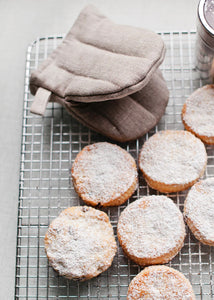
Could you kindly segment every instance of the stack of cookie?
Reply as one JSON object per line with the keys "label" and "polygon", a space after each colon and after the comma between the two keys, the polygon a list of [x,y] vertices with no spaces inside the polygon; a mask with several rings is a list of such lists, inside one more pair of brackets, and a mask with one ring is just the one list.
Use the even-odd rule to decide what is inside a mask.
{"label": "stack of cookie", "polygon": [[[133,279],[129,287],[127,299],[141,299],[145,296],[155,299],[161,295],[163,299],[195,299],[192,288],[188,280],[179,272],[170,268],[160,265],[169,262],[182,248],[185,236],[185,225],[182,214],[179,209],[170,198],[163,196],[145,196],[131,203],[124,209],[119,218],[117,229],[118,240],[126,256],[140,266],[158,265],[146,268]],[[207,162],[207,156],[205,147],[201,140],[194,135],[198,135],[203,141],[205,135],[193,134],[187,131],[179,131],[167,130],[156,133],[145,142],[139,156],[139,167],[145,179],[150,187],[164,193],[178,192],[192,187],[186,199],[184,206],[184,215],[188,225],[197,239],[208,245],[214,245],[214,234],[212,229],[214,225],[214,207],[213,203],[214,195],[214,178],[198,181],[205,171]],[[97,209],[85,206],[68,208],[64,211],[51,224],[45,237],[45,247],[50,263],[60,274],[70,279],[85,280],[96,276],[110,267],[117,249],[112,227],[106,214]],[[93,206],[118,206],[127,201],[137,188],[138,182],[137,166],[133,157],[119,146],[104,142],[86,146],[77,156],[72,167],[72,178],[76,192],[86,204]],[[210,86],[201,89],[191,96],[184,105],[183,112],[183,118],[186,129],[188,120],[198,119],[191,116],[191,100],[194,95],[214,88]],[[202,130],[199,125],[198,133]],[[195,127],[191,125],[191,132]],[[211,143],[210,134],[208,142]],[[192,110],[197,113],[197,108]]]}
{"label": "stack of cookie", "polygon": [[[94,208],[84,206],[70,208],[61,213],[51,224],[45,237],[45,247],[51,266],[68,279],[85,280],[96,276],[111,266],[116,250],[116,243],[111,225],[107,215],[99,210]],[[183,245],[185,236],[185,226],[182,214],[172,200],[165,196],[153,196],[144,197],[128,205],[119,218],[117,231],[119,243],[127,257],[142,266],[167,263],[179,252]],[[92,206],[114,206],[123,204],[136,190],[138,183],[138,176],[136,163],[132,156],[119,146],[104,142],[86,146],[77,156],[72,167],[72,178],[76,192],[85,203]],[[139,156],[139,166],[150,186],[165,193],[184,190],[193,185],[203,173],[206,167],[207,157],[204,144],[190,133],[185,131],[164,131],[155,134],[149,140],[145,142]],[[139,299],[132,295],[139,295],[132,291],[138,289],[141,295],[141,288],[152,295],[153,291],[152,284],[161,286],[161,294],[166,288],[166,284],[170,285],[169,294],[173,296],[177,290],[178,295],[185,295],[194,300],[193,292],[189,282],[183,275],[173,269],[159,266],[148,268],[141,272],[130,285],[127,299]],[[161,281],[169,277],[168,283]],[[156,274],[154,278],[152,274]]]}

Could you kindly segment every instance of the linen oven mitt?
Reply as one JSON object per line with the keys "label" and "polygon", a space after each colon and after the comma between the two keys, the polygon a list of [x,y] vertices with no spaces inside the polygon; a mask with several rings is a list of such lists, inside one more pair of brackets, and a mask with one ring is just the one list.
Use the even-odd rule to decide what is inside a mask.
{"label": "linen oven mitt", "polygon": [[30,89],[35,98],[30,111],[43,116],[48,101],[57,102],[63,105],[71,115],[92,129],[117,141],[124,142],[138,138],[146,133],[157,124],[164,112],[168,101],[168,90],[160,70],[158,68],[164,58],[165,52],[165,46],[160,36],[148,30],[122,25],[117,25],[104,16],[94,6],[90,5],[83,9],[71,29],[61,43],[43,63],[32,74],[30,80]]}

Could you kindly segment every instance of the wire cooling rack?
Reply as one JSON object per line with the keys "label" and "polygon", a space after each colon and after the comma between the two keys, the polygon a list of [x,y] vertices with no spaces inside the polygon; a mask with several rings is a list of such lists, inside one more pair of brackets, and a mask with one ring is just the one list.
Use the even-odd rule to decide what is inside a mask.
{"label": "wire cooling rack", "polygon": [[[56,104],[50,103],[46,111],[45,117],[33,116],[29,111],[33,98],[29,91],[29,75],[52,51],[62,40],[63,36],[51,36],[44,38],[39,38],[29,46],[27,51],[24,98],[24,111],[23,118],[21,164],[20,171],[20,187],[18,217],[17,246],[16,276],[15,299],[98,299],[125,300],[129,283],[140,271],[140,267],[127,259],[118,244],[118,250],[112,265],[108,270],[96,278],[82,283],[71,281],[59,276],[49,265],[44,251],[44,236],[49,224],[61,211],[70,206],[83,204],[76,194],[71,181],[70,170],[77,153],[85,146],[91,143],[107,140],[106,138],[89,130],[71,117],[63,108]],[[146,139],[157,131],[167,129],[183,129],[181,118],[181,110],[183,102],[193,91],[204,84],[194,66],[195,32],[165,32],[161,34],[167,46],[167,52],[165,60],[161,67],[170,92],[170,99],[164,115],[158,125],[145,136],[136,141],[119,145],[125,149],[137,160],[140,148]],[[187,234],[184,246],[180,252],[168,265],[182,272],[191,282],[197,299],[214,299],[214,251],[212,247],[203,245],[197,241],[187,228]],[[140,173],[139,178],[139,187],[133,196],[123,206],[102,209],[108,214],[116,236],[116,230],[118,217],[127,204],[144,195],[156,194],[157,192],[149,188]],[[214,176],[214,147],[207,146],[208,164],[205,177]],[[169,195],[182,211],[186,192],[181,192]]]}

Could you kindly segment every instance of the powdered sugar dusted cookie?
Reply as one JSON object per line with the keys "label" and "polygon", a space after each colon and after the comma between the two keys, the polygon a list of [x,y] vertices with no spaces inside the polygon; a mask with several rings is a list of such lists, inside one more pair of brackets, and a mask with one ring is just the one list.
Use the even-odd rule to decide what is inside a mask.
{"label": "powdered sugar dusted cookie", "polygon": [[205,170],[207,162],[207,156],[204,144],[190,132],[181,130],[179,131],[168,130],[164,131],[161,131],[155,134],[146,141],[143,146],[139,158],[139,166],[149,186],[164,193],[176,192],[184,190],[193,185],[203,174]]}
{"label": "powdered sugar dusted cookie", "polygon": [[146,268],[137,275],[130,283],[127,296],[127,300],[140,300],[144,299],[157,300],[195,300],[195,296],[191,285],[188,279],[180,272],[172,268],[164,266],[152,266]]}
{"label": "powdered sugar dusted cookie", "polygon": [[197,239],[203,243],[209,245],[214,246],[214,178],[207,178],[209,179],[202,180],[196,183],[191,189],[188,194],[184,204],[184,215],[187,223],[192,232]]}
{"label": "powdered sugar dusted cookie", "polygon": [[182,118],[185,128],[189,131],[193,133],[198,137],[204,142],[208,144],[214,144],[214,84],[210,85],[207,85],[194,91],[186,101],[183,107],[182,112]]}
{"label": "powdered sugar dusted cookie", "polygon": [[185,227],[182,214],[180,211],[170,198],[163,196],[156,196],[145,196],[127,206],[127,208],[120,214],[118,225],[118,239],[126,255],[135,262],[140,265],[161,264],[166,263],[174,257],[178,252],[182,248],[185,236]]}
{"label": "powdered sugar dusted cookie", "polygon": [[45,237],[45,249],[51,266],[63,276],[69,279],[80,280],[86,280],[96,276],[103,272],[110,267],[117,249],[112,227],[108,217],[105,213],[90,207],[80,207],[71,207],[63,211],[50,225]]}
{"label": "powdered sugar dusted cookie", "polygon": [[88,204],[94,206],[99,204],[103,206],[116,206],[125,202],[134,192],[137,186],[138,181],[137,176],[137,169],[135,161],[130,154],[118,146],[104,142],[102,143],[96,143],[85,147],[77,156],[72,167],[72,176],[75,189],[79,196]]}

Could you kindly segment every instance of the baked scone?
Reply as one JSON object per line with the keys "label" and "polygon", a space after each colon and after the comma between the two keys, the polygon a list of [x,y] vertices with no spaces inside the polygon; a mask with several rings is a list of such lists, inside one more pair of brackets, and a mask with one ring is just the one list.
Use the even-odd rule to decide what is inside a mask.
{"label": "baked scone", "polygon": [[185,127],[189,131],[193,133],[198,137],[204,142],[208,144],[214,144],[214,86],[212,83],[211,85],[207,85],[200,88],[193,92],[183,105],[182,114],[182,120]]}
{"label": "baked scone", "polygon": [[91,207],[83,206],[79,206],[77,207],[70,207],[65,210],[51,223],[45,236],[45,248],[50,264],[60,275],[70,279],[83,281],[97,276],[101,273],[108,269],[111,265],[117,249],[112,227],[107,214]]}
{"label": "baked scone", "polygon": [[79,196],[88,204],[94,206],[98,205],[105,206],[115,206],[120,205],[126,201],[134,192],[136,189],[138,181],[137,176],[137,167],[134,159],[128,152],[116,145],[105,142],[97,143],[84,147],[82,151],[77,156],[74,162],[71,170],[74,187]]}
{"label": "baked scone", "polygon": [[137,275],[130,283],[127,296],[127,300],[139,300],[143,299],[156,300],[195,300],[195,296],[191,285],[188,279],[180,272],[172,268],[165,266],[151,266],[146,268]]}
{"label": "baked scone", "polygon": [[214,246],[214,176],[213,178],[209,178],[198,182],[191,188],[188,194],[184,204],[184,216],[189,227],[192,232],[197,239],[201,242],[210,246]]}
{"label": "baked scone", "polygon": [[193,185],[203,174],[205,170],[207,162],[207,156],[204,144],[190,132],[181,130],[178,131],[170,130],[162,131],[155,134],[146,141],[143,146],[139,156],[139,167],[143,174],[147,182],[150,187],[164,193],[169,193],[181,191],[186,189]]}
{"label": "baked scone", "polygon": [[145,196],[140,199],[133,202],[124,209],[119,218],[117,231],[120,244],[125,254],[136,263],[140,265],[162,264],[166,263],[174,257],[179,251],[182,248],[185,236],[185,226],[182,214],[180,211],[171,199],[165,196],[154,196]]}

